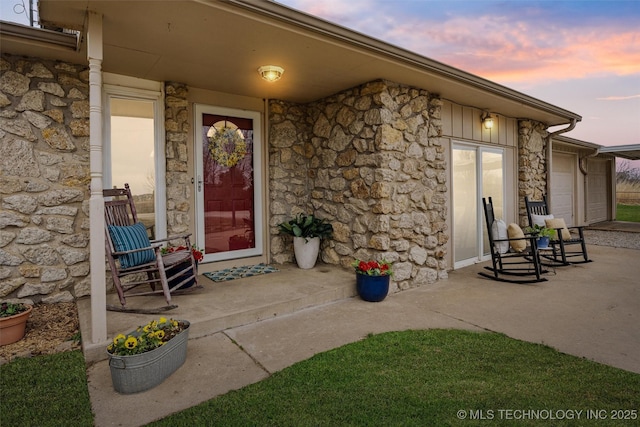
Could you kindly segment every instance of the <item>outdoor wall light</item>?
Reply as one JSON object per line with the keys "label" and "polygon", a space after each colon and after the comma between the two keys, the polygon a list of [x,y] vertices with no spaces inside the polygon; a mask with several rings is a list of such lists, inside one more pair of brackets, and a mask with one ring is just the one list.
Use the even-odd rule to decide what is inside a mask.
{"label": "outdoor wall light", "polygon": [[492,116],[487,112],[484,112],[481,117],[481,120],[483,124],[486,129],[490,129],[492,128],[494,124]]}
{"label": "outdoor wall light", "polygon": [[284,71],[282,67],[271,65],[267,65],[265,66],[261,66],[258,71],[262,78],[270,82],[275,82],[281,78]]}

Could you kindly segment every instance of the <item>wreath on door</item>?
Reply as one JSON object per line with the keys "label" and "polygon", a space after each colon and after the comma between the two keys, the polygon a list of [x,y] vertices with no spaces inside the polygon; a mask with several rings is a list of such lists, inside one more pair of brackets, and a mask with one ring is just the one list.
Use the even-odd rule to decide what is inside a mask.
{"label": "wreath on door", "polygon": [[225,126],[221,128],[212,127],[213,131],[208,137],[209,143],[209,151],[214,161],[218,164],[225,167],[230,168],[236,165],[247,153],[247,145],[239,129],[230,128]]}

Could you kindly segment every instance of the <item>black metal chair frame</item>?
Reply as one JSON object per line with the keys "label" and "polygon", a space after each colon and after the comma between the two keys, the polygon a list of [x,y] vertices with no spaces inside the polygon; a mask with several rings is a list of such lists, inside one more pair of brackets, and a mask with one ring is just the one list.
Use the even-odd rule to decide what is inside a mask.
{"label": "black metal chair frame", "polygon": [[[511,283],[524,284],[537,283],[546,281],[548,280],[541,275],[548,272],[542,268],[542,266],[535,236],[527,236],[519,238],[495,239],[492,233],[492,225],[496,219],[493,208],[492,197],[488,197],[488,204],[485,198],[482,199],[490,247],[492,267],[487,266],[483,267],[493,273],[489,273],[482,271],[477,274],[493,280]],[[527,248],[521,252],[516,252],[510,247],[508,252],[502,254],[498,249],[496,243],[517,241],[524,240],[527,242]]]}
{"label": "black metal chair frame", "polygon": [[[156,313],[179,307],[172,304],[171,295],[180,292],[191,291],[199,287],[197,281],[197,266],[191,250],[190,233],[173,236],[163,239],[150,240],[150,247],[121,252],[117,252],[108,229],[108,225],[125,226],[135,225],[139,220],[129,185],[125,183],[124,188],[103,189],[105,200],[105,244],[107,261],[110,267],[115,288],[118,294],[121,306],[107,305],[107,310],[142,313]],[[151,309],[131,309],[126,306],[126,296],[158,295],[163,294],[168,306]],[[129,253],[152,250],[156,253],[153,261],[127,268],[123,268],[118,258]],[[163,254],[161,248],[170,241],[178,241],[187,249]],[[185,290],[179,289],[184,285],[193,281],[192,286]],[[125,281],[121,280],[124,276],[134,276]],[[139,288],[144,285],[150,286],[147,290]]]}
{"label": "black metal chair frame", "polygon": [[[574,264],[593,262],[588,256],[586,244],[584,237],[584,226],[573,226],[568,228],[572,235],[572,239],[564,239],[561,232],[562,228],[556,229],[556,234],[557,238],[549,240],[552,250],[552,255],[544,255],[543,257],[551,262],[549,266],[566,266]],[[543,196],[543,201],[532,201],[525,195],[525,204],[529,225],[533,227],[532,215],[550,215],[548,207],[546,196]]]}

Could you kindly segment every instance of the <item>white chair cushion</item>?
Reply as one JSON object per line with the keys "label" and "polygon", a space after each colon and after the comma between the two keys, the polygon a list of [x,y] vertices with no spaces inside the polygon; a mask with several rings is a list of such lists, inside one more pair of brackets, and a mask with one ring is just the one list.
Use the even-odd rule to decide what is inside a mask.
{"label": "white chair cushion", "polygon": [[531,224],[531,226],[536,225],[541,226],[545,226],[545,221],[548,219],[554,219],[554,217],[552,214],[546,215],[540,215],[532,214],[531,216],[531,220],[533,224]]}
{"label": "white chair cushion", "polygon": [[[506,224],[502,219],[494,220],[492,227],[492,233],[493,239],[508,239],[507,226]],[[496,242],[495,245],[498,252],[502,254],[508,252],[509,248],[509,242],[505,241],[506,242]]]}

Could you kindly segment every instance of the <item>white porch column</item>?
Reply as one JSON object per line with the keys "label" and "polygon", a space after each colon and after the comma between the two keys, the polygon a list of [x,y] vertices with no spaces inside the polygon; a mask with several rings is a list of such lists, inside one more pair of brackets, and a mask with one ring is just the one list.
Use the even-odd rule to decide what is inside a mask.
{"label": "white porch column", "polygon": [[89,67],[90,138],[90,161],[91,191],[89,204],[90,216],[90,248],[91,294],[91,343],[98,344],[107,341],[106,302],[104,227],[104,200],[102,192],[103,182],[102,130],[103,126],[102,101],[102,74],[101,67],[103,56],[102,21],[102,15],[92,12],[88,12],[87,46]]}

